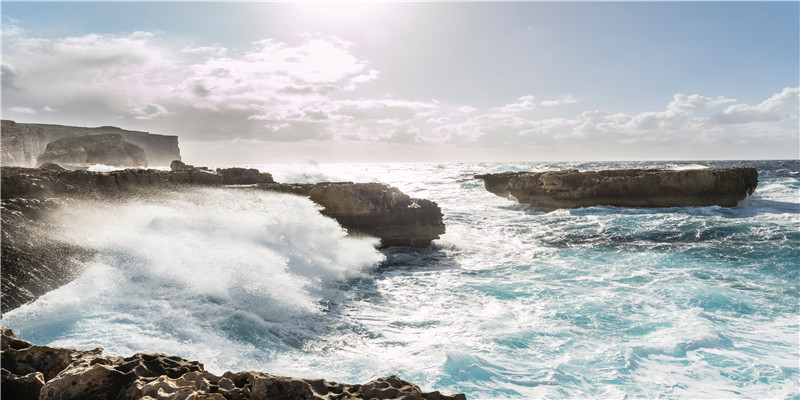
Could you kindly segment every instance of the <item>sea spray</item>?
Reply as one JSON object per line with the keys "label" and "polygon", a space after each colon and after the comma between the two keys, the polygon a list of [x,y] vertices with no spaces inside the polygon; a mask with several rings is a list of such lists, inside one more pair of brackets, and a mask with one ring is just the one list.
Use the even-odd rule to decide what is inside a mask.
{"label": "sea spray", "polygon": [[[141,350],[172,352],[190,358],[203,359],[213,371],[216,358],[224,365],[238,339],[246,338],[244,353],[260,340],[270,348],[301,345],[304,336],[315,335],[301,322],[313,320],[329,302],[334,302],[340,294],[332,283],[360,276],[363,270],[373,267],[384,258],[375,248],[376,239],[349,237],[335,221],[319,214],[317,205],[302,197],[242,189],[195,189],[114,202],[88,201],[76,202],[52,215],[54,225],[62,227],[59,236],[99,251],[81,278],[6,316],[3,321],[36,342],[58,345],[78,337],[82,347],[104,346],[109,352],[123,354]],[[216,347],[220,353],[210,355],[207,349]]]}

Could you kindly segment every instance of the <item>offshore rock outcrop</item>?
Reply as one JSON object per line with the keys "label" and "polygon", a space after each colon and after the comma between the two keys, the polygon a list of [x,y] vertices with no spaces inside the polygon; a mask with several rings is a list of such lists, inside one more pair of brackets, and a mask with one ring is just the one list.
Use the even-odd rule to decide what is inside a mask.
{"label": "offshore rock outcrop", "polygon": [[650,170],[640,169],[593,171],[580,172],[576,170],[540,172],[508,172],[493,174],[475,175],[476,179],[482,179],[487,190],[501,197],[513,197],[519,202],[546,209],[571,208],[594,206],[652,207],[722,206],[731,208],[757,188],[758,174],[756,168],[734,167],[722,167],[690,170]]}
{"label": "offshore rock outcrop", "polygon": [[120,134],[100,134],[96,135],[69,137],[56,140],[47,144],[45,152],[37,157],[37,166],[48,163],[52,163],[62,166],[67,166],[71,168],[80,168],[98,164],[120,167],[147,167],[148,163],[143,148],[123,140]]}
{"label": "offshore rock outcrop", "polygon": [[150,166],[168,166],[172,160],[181,159],[177,136],[154,134],[145,132],[125,130],[117,127],[107,126],[92,128],[45,124],[19,123],[9,120],[0,120],[2,160],[2,166],[15,166],[32,167],[36,165],[38,157],[46,151],[46,147],[49,143],[62,138],[91,135],[106,134],[118,134],[125,141],[140,147],[145,151],[146,157]]}
{"label": "offshore rock outcrop", "polygon": [[321,213],[337,220],[343,227],[354,233],[361,233],[380,238],[382,247],[402,246],[426,247],[446,232],[441,210],[436,203],[426,199],[411,198],[396,188],[378,183],[327,182],[315,184],[263,184],[258,187],[265,190],[304,195],[324,207]]}
{"label": "offshore rock outcrop", "polygon": [[2,377],[0,383],[2,398],[25,400],[164,399],[253,400],[282,399],[286,400],[329,399],[465,400],[463,393],[449,396],[436,392],[424,392],[416,385],[393,376],[377,379],[365,384],[344,384],[318,379],[302,379],[278,376],[259,372],[227,372],[219,377],[205,370],[201,363],[163,354],[139,354],[129,357],[103,356],[101,348],[85,351],[72,349],[38,346],[16,337],[10,329],[2,327]]}
{"label": "offshore rock outcrop", "polygon": [[441,211],[436,203],[423,199],[412,199],[395,188],[375,183],[327,183],[300,185],[274,183],[271,175],[254,169],[226,168],[213,171],[188,165],[178,161],[173,163],[171,171],[132,169],[108,172],[94,172],[79,170],[66,170],[54,164],[44,164],[40,168],[2,167],[1,175],[2,251],[3,273],[0,277],[2,284],[2,312],[6,312],[35,299],[47,292],[71,281],[80,271],[79,267],[94,254],[93,250],[59,240],[56,234],[58,227],[49,225],[46,215],[59,207],[69,207],[70,202],[82,198],[116,199],[131,196],[151,196],[165,190],[174,190],[194,186],[227,186],[234,190],[267,190],[306,196],[323,207],[322,214],[334,218],[350,233],[371,235],[380,239],[382,247],[397,246],[427,247],[445,231]]}

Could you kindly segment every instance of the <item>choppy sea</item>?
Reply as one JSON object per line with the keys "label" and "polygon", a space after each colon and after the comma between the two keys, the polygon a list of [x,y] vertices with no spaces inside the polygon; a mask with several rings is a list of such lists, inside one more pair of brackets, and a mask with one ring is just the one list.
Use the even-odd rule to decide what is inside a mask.
{"label": "choppy sea", "polygon": [[[226,189],[201,189],[112,203],[80,202],[53,214],[60,238],[99,250],[79,279],[3,316],[1,323],[33,343],[84,349],[103,347],[109,356],[159,351],[201,361],[212,372],[255,370],[276,374],[357,383],[393,374],[429,390],[466,393],[469,399],[594,398],[800,398],[800,160],[785,161],[711,161],[681,162],[338,164],[256,165],[280,182],[375,181],[394,185],[409,195],[435,200],[443,210],[447,232],[428,249],[396,248],[376,251],[374,239],[348,236],[333,220],[323,217],[309,200],[289,195]],[[521,170],[647,168],[680,169],[712,166],[754,166],[760,172],[757,191],[734,208],[717,207],[645,209],[597,207],[541,212],[488,193],[473,174]]]}

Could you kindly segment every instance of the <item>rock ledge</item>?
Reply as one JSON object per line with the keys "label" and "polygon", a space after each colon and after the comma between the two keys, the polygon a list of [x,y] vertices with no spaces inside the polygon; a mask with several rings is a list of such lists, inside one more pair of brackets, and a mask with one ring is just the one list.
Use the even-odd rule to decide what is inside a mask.
{"label": "rock ledge", "polygon": [[723,167],[691,170],[653,170],[639,169],[592,171],[580,172],[576,170],[537,172],[508,172],[493,174],[476,175],[475,178],[483,180],[487,190],[501,197],[513,197],[519,202],[546,209],[573,208],[593,206],[650,207],[723,206],[732,207],[754,191],[758,182],[758,174],[755,168],[733,167]]}

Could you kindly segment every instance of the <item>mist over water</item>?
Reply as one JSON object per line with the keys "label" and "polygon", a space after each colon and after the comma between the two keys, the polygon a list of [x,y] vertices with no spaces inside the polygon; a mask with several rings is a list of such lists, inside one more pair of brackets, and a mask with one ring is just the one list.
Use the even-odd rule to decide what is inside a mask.
{"label": "mist over water", "polygon": [[[378,252],[372,240],[347,237],[337,223],[320,215],[314,203],[300,197],[243,190],[203,189],[113,203],[82,202],[53,215],[65,228],[58,234],[99,251],[80,279],[4,316],[3,323],[34,343],[81,348],[104,347],[107,354],[129,355],[138,352],[164,352],[202,361],[212,372],[249,369],[281,374],[359,383],[392,373],[421,385],[424,389],[466,393],[471,399],[556,397],[797,398],[800,388],[800,325],[800,161],[772,162],[606,163],[258,165],[281,182],[374,181],[389,183],[410,195],[437,201],[444,213],[448,232],[429,249],[394,248]],[[642,168],[696,168],[720,165],[757,166],[760,176],[757,191],[737,207],[642,209],[595,207],[544,213],[490,194],[472,174],[516,170]]]}

